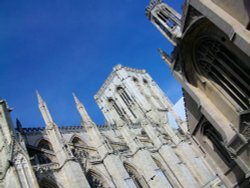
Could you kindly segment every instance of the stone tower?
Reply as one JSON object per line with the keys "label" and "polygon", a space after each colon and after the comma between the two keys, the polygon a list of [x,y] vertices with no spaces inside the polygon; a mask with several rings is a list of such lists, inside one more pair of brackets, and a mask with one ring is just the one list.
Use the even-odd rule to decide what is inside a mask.
{"label": "stone tower", "polygon": [[[194,141],[204,153],[206,159],[216,171],[225,184],[230,187],[249,187],[250,183],[250,157],[249,153],[250,109],[250,33],[250,2],[243,0],[236,1],[232,0],[225,1],[221,0],[194,0],[186,1],[183,7],[183,12],[182,17],[166,4],[161,1],[152,1],[146,9],[146,14],[148,18],[157,28],[175,47],[171,55],[159,49],[161,57],[170,67],[174,76],[182,84],[187,115],[189,132]],[[163,19],[171,20],[174,24],[174,28],[178,27],[179,35],[175,35],[174,30],[165,30],[168,26],[168,21],[163,23]],[[177,22],[176,17],[182,22]]]}
{"label": "stone tower", "polygon": [[[201,157],[198,157],[198,153],[186,142],[178,134],[178,132],[174,131],[168,122],[167,115],[168,111],[173,112],[171,103],[170,102],[159,87],[153,80],[145,70],[139,70],[117,65],[104,84],[95,97],[97,103],[107,120],[110,124],[116,126],[118,130],[126,142],[132,152],[134,153],[133,158],[144,170],[146,179],[150,176],[150,169],[146,169],[147,166],[156,171],[158,170],[154,168],[154,161],[150,162],[151,157],[147,150],[143,150],[142,145],[137,136],[132,133],[131,128],[134,125],[139,124],[147,136],[157,150],[159,154],[169,166],[169,170],[174,173],[169,175],[172,181],[168,180],[171,186],[196,187],[207,185],[214,185],[220,182],[206,165]],[[181,122],[179,117],[175,114],[176,120],[183,132],[187,133],[185,129],[184,122]],[[164,134],[168,136],[170,143],[175,145],[177,149],[173,149],[166,141],[163,137]],[[150,186],[156,186],[152,180]],[[178,177],[172,177],[177,173]],[[160,170],[158,176],[161,177]],[[144,159],[145,155],[148,160]],[[189,152],[189,156],[185,154]],[[151,174],[156,174],[153,171]]]}

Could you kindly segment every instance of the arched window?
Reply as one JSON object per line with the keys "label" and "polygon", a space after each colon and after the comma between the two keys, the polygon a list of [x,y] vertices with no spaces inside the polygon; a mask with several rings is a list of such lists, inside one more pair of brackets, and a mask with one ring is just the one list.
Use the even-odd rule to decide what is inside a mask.
{"label": "arched window", "polygon": [[91,188],[105,188],[105,182],[101,175],[91,170],[89,170],[86,175],[88,181]]}
{"label": "arched window", "polygon": [[124,163],[124,166],[130,177],[133,181],[137,188],[147,188],[148,186],[143,176],[139,174],[137,170],[134,167],[127,163]]}
{"label": "arched window", "polygon": [[249,75],[250,69],[248,65],[246,65],[250,62],[244,62],[235,55],[219,42],[213,39],[204,39],[199,42],[196,46],[195,51],[195,57],[197,70],[204,76],[213,80],[219,87],[225,91],[224,93],[230,96],[243,110],[250,109],[250,73]]}
{"label": "arched window", "polygon": [[38,143],[37,147],[40,148],[53,151],[53,150],[52,146],[50,142],[44,139],[43,139]]}
{"label": "arched window", "polygon": [[[47,164],[52,162],[51,157],[53,156],[48,156],[48,154],[47,154],[41,150],[42,151],[38,153],[37,152],[36,157],[38,161],[36,161],[40,163],[38,164]],[[53,151],[53,150],[52,146],[50,142],[44,139],[43,139],[38,143],[37,147],[41,149],[45,149],[48,150]]]}
{"label": "arched window", "polygon": [[221,135],[209,122],[205,122],[202,127],[203,135],[207,138],[210,143],[208,143],[213,150],[222,158],[225,163],[225,164],[230,165],[234,162],[224,144],[223,139]]}
{"label": "arched window", "polygon": [[127,106],[128,104],[128,106],[133,104],[133,102],[131,98],[124,89],[124,87],[123,89],[120,85],[118,88],[117,86],[117,90],[122,99]]}
{"label": "arched window", "polygon": [[59,188],[56,183],[55,183],[50,180],[43,178],[45,179],[42,179],[39,183],[39,187],[42,188]]}
{"label": "arched window", "polygon": [[118,88],[117,86],[117,91],[119,95],[129,110],[131,114],[132,114],[135,119],[136,117],[136,116],[131,108],[134,103],[133,102],[131,98],[124,89],[124,87],[123,89],[120,85]]}
{"label": "arched window", "polygon": [[111,98],[109,98],[108,101],[112,106],[120,117],[123,119],[124,119],[124,115],[123,112],[119,107],[115,101]]}

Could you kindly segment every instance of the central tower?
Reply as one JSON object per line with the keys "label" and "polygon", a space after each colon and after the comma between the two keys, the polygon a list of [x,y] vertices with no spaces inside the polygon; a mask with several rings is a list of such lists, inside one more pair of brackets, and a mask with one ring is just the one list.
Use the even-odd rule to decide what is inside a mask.
{"label": "central tower", "polygon": [[139,123],[146,119],[152,123],[157,124],[168,124],[167,113],[169,112],[173,114],[177,122],[183,131],[186,132],[186,128],[184,124],[172,109],[172,104],[159,87],[155,82],[145,70],[141,70],[120,66],[122,65],[118,65],[114,67],[112,72],[97,94],[95,96],[98,105],[104,114],[105,117],[110,124],[114,124],[119,123],[120,119],[128,123],[135,124]]}

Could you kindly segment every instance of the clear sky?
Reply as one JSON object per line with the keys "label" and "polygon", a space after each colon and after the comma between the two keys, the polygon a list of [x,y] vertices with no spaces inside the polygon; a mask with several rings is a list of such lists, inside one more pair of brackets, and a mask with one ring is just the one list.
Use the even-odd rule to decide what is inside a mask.
{"label": "clear sky", "polygon": [[[0,96],[8,101],[9,106],[14,108],[12,115],[13,121],[16,117],[21,121],[24,127],[30,127],[45,126],[38,108],[35,90],[39,91],[48,106],[53,118],[58,125],[79,125],[80,117],[76,109],[72,96],[73,91],[85,105],[90,115],[97,124],[103,124],[104,118],[93,98],[111,71],[113,66],[118,64],[146,70],[167,94],[174,103],[181,97],[181,88],[172,76],[167,66],[162,61],[157,51],[159,47],[170,53],[172,46],[146,18],[144,9],[150,0],[43,0],[0,0]],[[180,12],[182,0],[164,0]]]}

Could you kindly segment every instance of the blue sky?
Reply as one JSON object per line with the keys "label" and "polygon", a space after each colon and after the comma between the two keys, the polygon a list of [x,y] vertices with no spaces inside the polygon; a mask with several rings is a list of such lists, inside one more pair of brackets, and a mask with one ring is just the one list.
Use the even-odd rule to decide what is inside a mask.
{"label": "blue sky", "polygon": [[[162,61],[157,51],[159,47],[170,52],[172,48],[170,44],[146,18],[144,9],[150,0],[70,0],[27,0],[23,1],[15,0],[0,0],[0,7],[0,97],[7,100],[9,106],[14,108],[12,115],[13,121],[17,117],[25,127],[45,126],[38,108],[35,90],[37,89],[45,100],[54,119],[58,125],[77,125],[81,122],[72,97],[73,91],[85,105],[90,115],[97,124],[102,124],[104,119],[93,97],[112,70],[112,67],[118,64],[146,70],[167,94],[174,103],[181,97],[181,88],[172,76],[167,66]],[[169,0],[165,1],[180,12],[182,0]]]}

